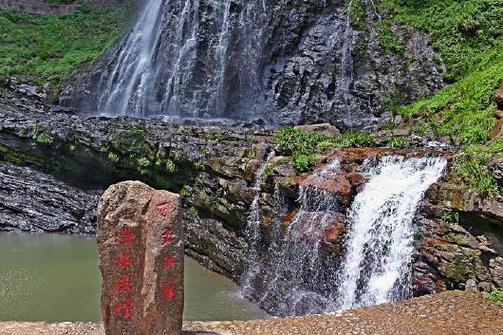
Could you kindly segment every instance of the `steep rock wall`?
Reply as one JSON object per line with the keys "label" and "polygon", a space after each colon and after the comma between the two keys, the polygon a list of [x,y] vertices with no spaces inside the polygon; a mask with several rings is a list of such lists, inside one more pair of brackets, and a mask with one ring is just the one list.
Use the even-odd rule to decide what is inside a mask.
{"label": "steep rock wall", "polygon": [[[442,87],[443,68],[439,56],[433,51],[425,34],[405,27],[393,27],[394,37],[403,48],[400,52],[390,51],[382,45],[378,28],[381,19],[371,6],[363,6],[365,25],[356,27],[348,15],[346,2],[329,3],[325,1],[311,0],[300,3],[286,0],[241,2],[236,0],[227,9],[218,7],[212,2],[201,0],[191,12],[195,17],[180,11],[188,4],[183,1],[170,1],[164,4],[160,36],[153,50],[154,75],[147,81],[155,84],[147,97],[131,96],[126,115],[146,116],[160,114],[173,117],[228,118],[252,120],[277,124],[295,124],[327,121],[345,128],[371,128],[387,119],[386,106],[398,99],[404,103],[432,93]],[[67,86],[60,98],[61,105],[78,108],[81,113],[117,115],[120,109],[116,107],[104,108],[100,101],[109,96],[117,83],[117,66],[127,47],[127,37],[106,52],[102,58],[87,71],[78,75],[74,83]],[[176,22],[181,22],[181,33],[175,36]],[[254,20],[247,11],[258,11]]]}

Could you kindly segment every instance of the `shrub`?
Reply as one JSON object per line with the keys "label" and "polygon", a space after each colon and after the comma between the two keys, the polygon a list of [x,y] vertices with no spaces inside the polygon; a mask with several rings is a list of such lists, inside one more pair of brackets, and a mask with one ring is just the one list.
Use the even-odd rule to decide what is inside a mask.
{"label": "shrub", "polygon": [[54,138],[48,134],[46,133],[41,133],[37,135],[35,139],[37,143],[42,144],[49,145],[53,143],[54,142]]}
{"label": "shrub", "polygon": [[363,132],[355,131],[346,131],[338,138],[335,141],[336,146],[341,147],[361,147],[372,146],[375,144],[372,135]]}
{"label": "shrub", "polygon": [[165,164],[166,170],[167,172],[171,174],[175,172],[176,170],[176,166],[174,162],[170,159],[167,159]]}
{"label": "shrub", "polygon": [[494,302],[501,307],[503,307],[503,289],[497,289],[487,296],[487,299]]}
{"label": "shrub", "polygon": [[293,166],[297,171],[302,172],[306,172],[310,170],[311,165],[312,161],[311,156],[304,154],[297,154],[293,156]]}
{"label": "shrub", "polygon": [[363,132],[352,131],[344,132],[340,137],[332,137],[313,132],[305,132],[297,130],[292,127],[287,127],[278,131],[275,135],[277,142],[276,150],[283,155],[292,156],[294,168],[300,172],[304,172],[308,171],[315,160],[313,157],[315,154],[324,152],[327,147],[360,147],[371,146],[375,144],[371,135]]}
{"label": "shrub", "polygon": [[493,141],[486,145],[471,145],[467,146],[459,153],[454,157],[454,171],[460,176],[462,180],[467,186],[476,191],[483,196],[493,196],[497,195],[503,191],[497,182],[492,172],[489,167],[489,164],[493,157],[503,152],[503,139],[499,139]]}

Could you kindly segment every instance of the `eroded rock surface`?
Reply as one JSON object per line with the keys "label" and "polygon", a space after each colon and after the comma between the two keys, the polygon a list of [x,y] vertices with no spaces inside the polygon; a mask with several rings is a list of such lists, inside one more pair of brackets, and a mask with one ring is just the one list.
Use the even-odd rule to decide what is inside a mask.
{"label": "eroded rock surface", "polygon": [[0,162],[0,231],[27,232],[61,232],[75,234],[94,234],[96,230],[96,209],[100,193],[83,190],[58,180],[53,177],[26,167],[20,167],[12,164]]}

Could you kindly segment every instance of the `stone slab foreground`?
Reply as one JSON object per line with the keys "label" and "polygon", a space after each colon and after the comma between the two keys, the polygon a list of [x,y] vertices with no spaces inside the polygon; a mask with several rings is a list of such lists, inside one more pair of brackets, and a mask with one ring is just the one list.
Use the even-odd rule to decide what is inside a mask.
{"label": "stone slab foreground", "polygon": [[375,306],[326,315],[317,315],[258,321],[236,322],[190,323],[184,329],[194,331],[214,332],[227,335],[263,335],[267,334],[282,335],[448,335],[503,335],[503,309],[495,304],[485,300],[480,294],[458,291],[452,291],[384,305]]}
{"label": "stone slab foreground", "polygon": [[[484,299],[478,294],[459,291],[451,291],[442,293],[390,304],[376,306],[327,315],[317,315],[279,319],[238,322],[227,321],[219,322],[185,322],[183,335],[206,335],[210,334],[233,335],[369,335],[503,335],[503,309],[495,304]],[[61,324],[0,322],[0,335],[104,335],[102,325],[87,323],[59,323]]]}
{"label": "stone slab foreground", "polygon": [[158,191],[140,182],[124,182],[111,186],[102,196],[98,209],[97,239],[100,258],[100,268],[102,275],[102,286],[101,307],[106,335],[180,335],[182,326],[183,302],[183,270],[184,266],[183,229],[181,218],[181,208],[179,196],[166,191]]}

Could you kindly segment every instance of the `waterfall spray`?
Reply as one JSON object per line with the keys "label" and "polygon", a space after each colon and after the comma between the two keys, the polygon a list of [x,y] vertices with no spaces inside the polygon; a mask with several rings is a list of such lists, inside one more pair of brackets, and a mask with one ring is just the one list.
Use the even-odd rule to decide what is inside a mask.
{"label": "waterfall spray", "polygon": [[269,162],[275,156],[275,152],[271,151],[267,157],[266,160],[257,171],[255,175],[255,184],[254,182],[255,195],[249,210],[247,221],[247,226],[245,232],[245,239],[247,240],[249,248],[249,258],[246,271],[243,275],[241,286],[241,293],[246,296],[251,288],[251,284],[259,272],[260,264],[258,260],[258,248],[261,236],[260,235],[261,214],[260,203],[260,198],[262,182],[262,178]]}
{"label": "waterfall spray", "polygon": [[339,276],[340,283],[337,298],[339,307],[344,309],[383,303],[408,297],[410,293],[412,255],[414,250],[413,243],[414,228],[413,221],[419,204],[428,188],[440,178],[446,166],[446,161],[442,158],[411,158],[388,156],[369,171],[370,179],[363,190],[356,197],[349,213],[350,228],[346,242],[347,252]]}
{"label": "waterfall spray", "polygon": [[265,0],[238,1],[168,0],[147,0],[131,30],[117,46],[115,55],[97,85],[99,97],[96,103],[100,115],[144,117],[161,115],[170,120],[189,118],[217,119],[222,118],[249,119],[256,116],[261,109],[261,68],[269,17]]}

